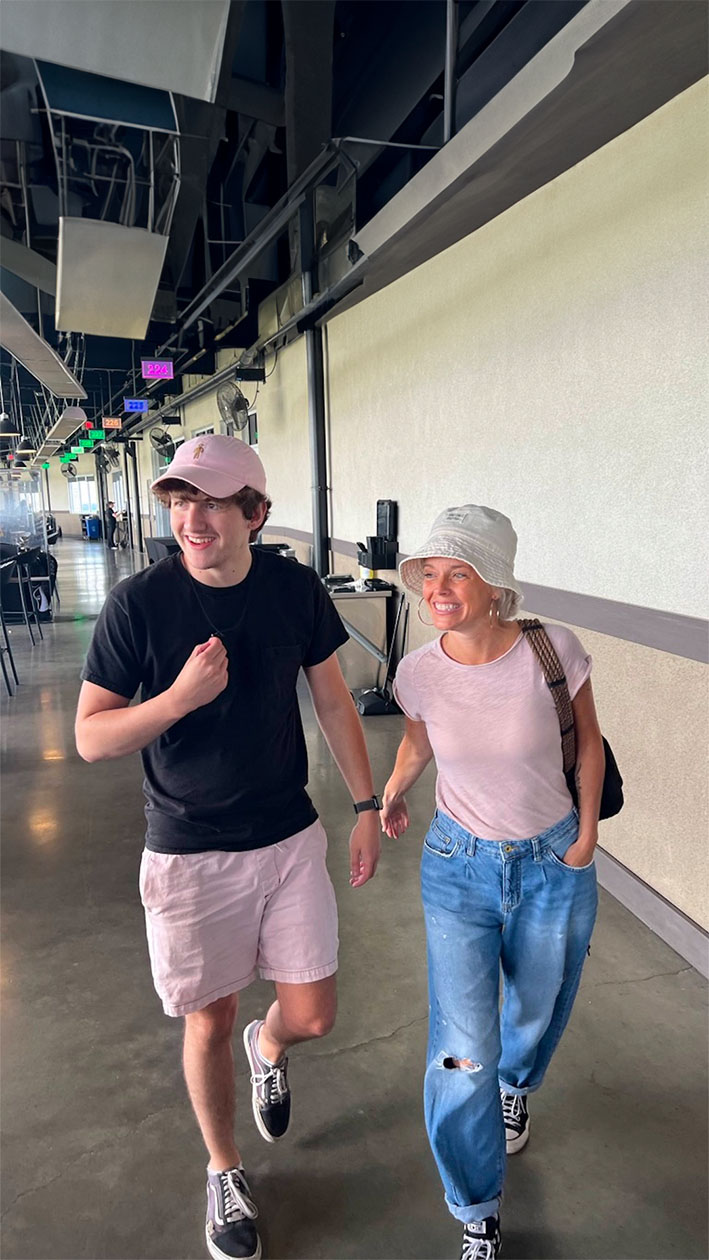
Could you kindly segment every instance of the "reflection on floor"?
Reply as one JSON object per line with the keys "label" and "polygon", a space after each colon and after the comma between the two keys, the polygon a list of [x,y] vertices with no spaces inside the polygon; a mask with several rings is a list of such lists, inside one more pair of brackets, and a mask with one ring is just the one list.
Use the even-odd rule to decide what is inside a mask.
{"label": "reflection on floor", "polygon": [[[151,987],[136,885],[143,827],[139,758],[88,766],[74,752],[72,726],[80,663],[106,591],[133,568],[130,555],[67,539],[57,546],[61,614],[32,651],[23,626],[12,629],[21,686],[14,699],[3,698],[3,987],[4,1255],[7,1260],[89,1258],[190,1260],[203,1256],[204,1154],[184,1093],[180,1067],[180,1025],[163,1016]],[[459,1230],[445,1210],[423,1129],[420,1097],[426,1026],[424,942],[417,887],[418,846],[433,799],[430,773],[412,796],[412,838],[389,844],[374,884],[354,892],[347,883],[348,798],[306,704],[312,793],[330,835],[330,864],[341,910],[340,1014],[332,1037],[293,1054],[293,1136],[277,1148],[264,1145],[250,1120],[245,1062],[237,1047],[239,1138],[260,1209],[267,1257],[442,1258],[458,1256]],[[503,1213],[506,1259],[706,1257],[706,1113],[704,981],[679,957],[606,894],[573,1020],[542,1091],[533,1099],[530,1146],[511,1161]],[[401,733],[400,718],[368,718],[367,737],[381,787]],[[259,983],[244,994],[239,1027],[263,1010],[270,987]]]}

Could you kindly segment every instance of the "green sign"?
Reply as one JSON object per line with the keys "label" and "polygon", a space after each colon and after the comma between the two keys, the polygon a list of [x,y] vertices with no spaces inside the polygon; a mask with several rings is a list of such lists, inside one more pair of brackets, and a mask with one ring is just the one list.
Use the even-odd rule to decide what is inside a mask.
{"label": "green sign", "polygon": [[79,442],[81,448],[87,449],[91,449],[94,443],[92,439],[80,439]]}
{"label": "green sign", "polygon": [[81,445],[76,445],[71,447],[71,452],[75,454],[81,454],[83,449]]}
{"label": "green sign", "polygon": [[105,430],[101,429],[96,429],[92,431],[92,436],[95,441],[104,440],[106,435]]}

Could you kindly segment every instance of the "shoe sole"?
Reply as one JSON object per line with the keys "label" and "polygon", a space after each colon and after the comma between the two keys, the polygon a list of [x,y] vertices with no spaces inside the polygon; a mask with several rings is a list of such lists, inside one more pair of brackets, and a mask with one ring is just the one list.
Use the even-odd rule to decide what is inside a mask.
{"label": "shoe sole", "polygon": [[[283,1139],[288,1131],[279,1137],[273,1136],[266,1127],[263,1121],[257,1099],[256,1087],[251,1085],[252,1114],[259,1133],[266,1142],[273,1144]],[[253,1025],[260,1021],[252,1021],[244,1030],[242,1040],[252,1075],[258,1071],[258,1065],[253,1063],[249,1043],[249,1035]]]}
{"label": "shoe sole", "polygon": [[506,1151],[508,1155],[519,1153],[526,1145],[529,1139],[530,1133],[530,1127],[528,1124],[524,1131],[518,1137],[511,1139],[506,1139]]}
{"label": "shoe sole", "polygon": [[[228,1254],[220,1250],[212,1240],[205,1230],[205,1236],[207,1248],[211,1256],[216,1260],[234,1260],[233,1257],[228,1256]],[[250,1257],[244,1257],[240,1260],[261,1260],[262,1252],[261,1238],[257,1236],[257,1247],[256,1251],[252,1253]]]}

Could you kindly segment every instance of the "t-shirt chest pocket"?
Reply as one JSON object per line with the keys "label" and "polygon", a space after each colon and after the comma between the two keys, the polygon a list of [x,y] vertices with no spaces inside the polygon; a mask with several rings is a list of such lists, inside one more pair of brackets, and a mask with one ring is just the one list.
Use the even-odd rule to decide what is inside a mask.
{"label": "t-shirt chest pocket", "polygon": [[264,692],[270,695],[276,702],[287,703],[293,696],[303,658],[303,650],[299,644],[281,645],[265,645],[263,650],[265,671],[264,684]]}

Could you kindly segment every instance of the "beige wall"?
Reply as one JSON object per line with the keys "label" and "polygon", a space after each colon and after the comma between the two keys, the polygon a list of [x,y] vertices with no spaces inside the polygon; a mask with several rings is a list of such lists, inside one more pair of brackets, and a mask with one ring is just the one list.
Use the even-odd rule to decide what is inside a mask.
{"label": "beige wall", "polygon": [[350,540],[373,530],[375,499],[388,496],[400,502],[400,549],[410,551],[421,541],[434,514],[448,503],[489,503],[511,516],[519,534],[518,573],[527,581],[698,616],[706,616],[708,561],[703,453],[706,449],[707,181],[706,83],[701,83],[456,246],[328,324],[334,536]]}
{"label": "beige wall", "polygon": [[[707,81],[702,82],[476,233],[327,325],[332,536],[351,542],[374,530],[376,498],[394,498],[400,505],[400,548],[408,552],[421,542],[434,515],[446,504],[470,501],[490,504],[510,514],[519,534],[518,574],[524,581],[701,618],[707,614],[706,412],[707,240]],[[582,629],[577,633],[594,657],[594,683],[601,719],[625,777],[628,803],[621,816],[603,823],[601,843],[618,860],[696,921],[707,927],[707,670],[698,663]],[[279,526],[311,529],[304,346],[302,339],[280,357],[260,408],[260,439]],[[410,648],[425,640],[413,609]],[[344,556],[335,565],[353,572],[354,559]]]}

